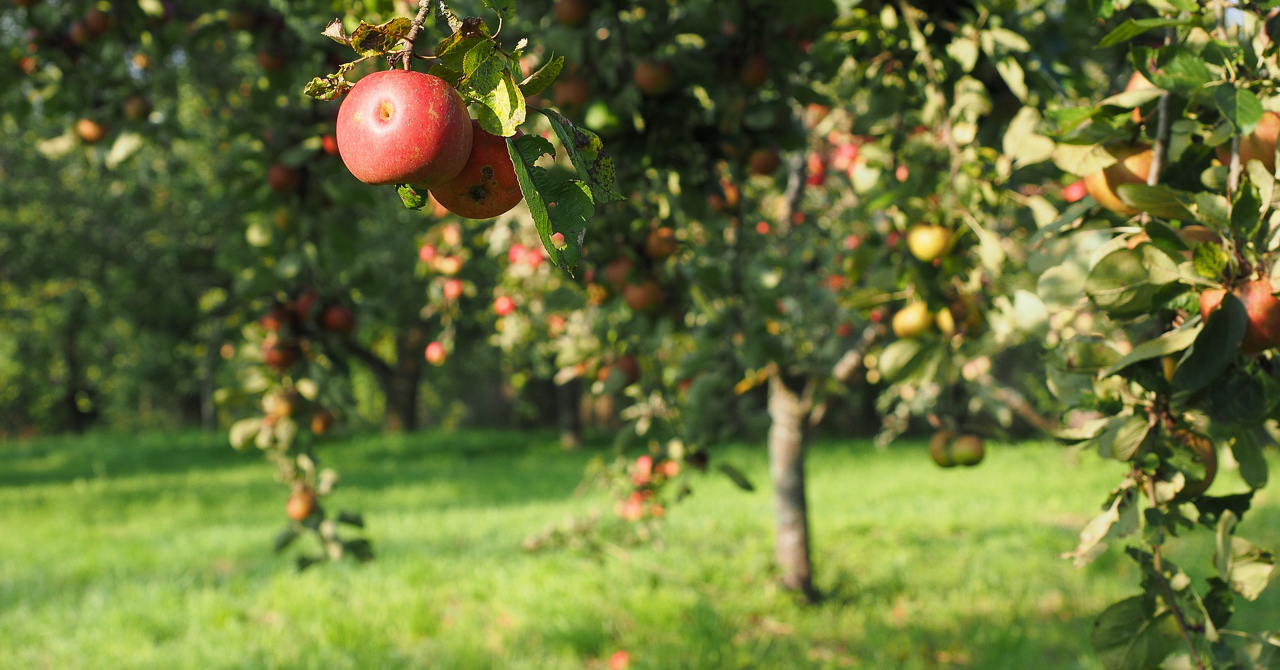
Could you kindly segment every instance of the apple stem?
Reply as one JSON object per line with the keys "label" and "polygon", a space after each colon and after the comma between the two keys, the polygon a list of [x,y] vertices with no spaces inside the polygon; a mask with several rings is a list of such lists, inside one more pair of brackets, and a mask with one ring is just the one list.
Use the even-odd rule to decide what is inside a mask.
{"label": "apple stem", "polygon": [[408,44],[403,61],[403,67],[406,71],[411,69],[411,63],[414,52],[416,39],[424,24],[430,9],[430,0],[419,0],[419,10],[413,21],[412,27],[404,39]]}

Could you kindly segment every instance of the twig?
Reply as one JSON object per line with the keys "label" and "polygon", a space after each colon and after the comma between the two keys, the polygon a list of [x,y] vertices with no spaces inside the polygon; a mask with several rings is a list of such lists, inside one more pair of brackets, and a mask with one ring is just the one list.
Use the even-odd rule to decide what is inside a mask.
{"label": "twig", "polygon": [[408,44],[403,61],[403,68],[410,71],[412,58],[415,50],[415,42],[425,22],[430,9],[430,0],[419,0],[419,10],[413,21],[412,27],[404,39]]}

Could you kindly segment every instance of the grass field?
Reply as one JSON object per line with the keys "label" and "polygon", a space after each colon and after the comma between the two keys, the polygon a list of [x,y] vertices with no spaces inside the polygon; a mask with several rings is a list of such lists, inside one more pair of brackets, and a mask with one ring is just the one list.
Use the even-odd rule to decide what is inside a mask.
{"label": "grass field", "polygon": [[[930,464],[922,444],[904,443],[879,453],[865,443],[824,443],[813,448],[809,467],[817,584],[828,596],[820,606],[803,607],[771,586],[771,508],[763,448],[742,446],[716,452],[749,473],[761,490],[742,494],[722,477],[696,478],[694,496],[670,513],[658,546],[629,547],[599,557],[565,550],[526,554],[520,541],[549,523],[605,504],[601,498],[572,495],[591,453],[563,453],[550,435],[473,433],[357,438],[325,452],[344,477],[332,505],[363,510],[379,558],[368,565],[340,563],[295,573],[287,559],[269,552],[270,537],[283,525],[285,492],[256,453],[234,453],[221,436],[98,436],[0,444],[0,669],[230,668],[373,668],[510,669],[604,668],[610,654],[625,648],[638,669],[859,668],[1098,668],[1087,641],[1092,617],[1108,603],[1136,591],[1135,570],[1116,548],[1082,571],[1060,559],[1117,476],[1118,466],[1085,454],[1076,461],[1053,445],[992,446],[981,468],[943,472]],[[1269,493],[1242,526],[1243,534],[1270,548],[1280,547],[1280,503]],[[1241,609],[1236,626],[1250,630],[1280,626],[1280,588]],[[1177,545],[1174,558],[1206,551],[1203,545]],[[1183,567],[1205,575],[1206,555]]]}

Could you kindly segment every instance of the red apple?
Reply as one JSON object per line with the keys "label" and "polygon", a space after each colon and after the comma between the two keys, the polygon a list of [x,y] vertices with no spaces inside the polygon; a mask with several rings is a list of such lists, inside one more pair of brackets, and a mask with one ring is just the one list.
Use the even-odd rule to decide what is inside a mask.
{"label": "red apple", "polygon": [[568,27],[582,27],[587,23],[594,8],[591,0],[556,0],[553,8],[556,19],[561,24]]}
{"label": "red apple", "polygon": [[620,255],[609,262],[604,269],[604,278],[606,283],[615,288],[623,286],[626,282],[634,264],[629,257]]}
{"label": "red apple", "polygon": [[450,279],[445,281],[442,287],[442,292],[445,302],[450,303],[455,302],[463,295],[465,286],[461,279]]}
{"label": "red apple", "polygon": [[111,17],[94,6],[86,14],[83,22],[86,30],[94,37],[100,36],[106,32],[111,27]]}
{"label": "red apple", "polygon": [[256,55],[256,59],[260,67],[267,71],[278,71],[285,67],[287,63],[287,57],[285,53],[279,50],[272,48],[260,50]]}
{"label": "red apple", "polygon": [[331,134],[326,134],[322,136],[322,150],[329,155],[337,155],[339,151],[336,138]]}
{"label": "red apple", "polygon": [[301,181],[301,176],[297,170],[289,166],[282,163],[275,163],[269,167],[267,174],[267,181],[272,191],[279,193],[285,193],[293,191],[297,189]]}
{"label": "red apple", "polygon": [[646,239],[645,252],[648,257],[655,259],[664,259],[674,254],[677,249],[677,242],[675,238],[673,228],[662,226],[651,231]]}
{"label": "red apple", "polygon": [[625,355],[618,358],[614,363],[613,367],[621,373],[626,381],[626,385],[630,385],[636,382],[640,377],[641,371],[638,361],[635,356]]}
{"label": "red apple", "polygon": [[[1277,143],[1280,138],[1280,114],[1266,110],[1254,131],[1249,135],[1240,138],[1240,162],[1242,167],[1250,160],[1260,160],[1270,173],[1275,171],[1275,155]],[[1224,165],[1229,165],[1230,159],[1230,142],[1217,147],[1217,156]]]}
{"label": "red apple", "polygon": [[514,300],[509,296],[504,295],[495,299],[493,306],[493,308],[496,314],[501,317],[509,314],[515,310],[516,306]]}
{"label": "red apple", "polygon": [[153,108],[147,98],[141,95],[133,95],[124,102],[123,108],[127,117],[133,121],[140,122],[148,118]]}
{"label": "red apple", "polygon": [[[1240,352],[1249,355],[1257,354],[1280,345],[1280,301],[1273,294],[1269,279],[1264,278],[1245,282],[1235,287],[1232,292],[1245,306],[1248,319],[1245,334],[1240,346]],[[1208,289],[1200,293],[1200,310],[1202,318],[1207,320],[1211,312],[1219,306],[1226,292],[1222,289]]]}
{"label": "red apple", "polygon": [[753,54],[744,61],[739,72],[739,80],[747,87],[753,89],[760,88],[769,80],[771,69],[768,60],[761,54]]}
{"label": "red apple", "polygon": [[312,415],[310,426],[312,433],[316,435],[322,435],[326,433],[331,429],[335,422],[335,417],[327,410],[320,408]]}
{"label": "red apple", "polygon": [[430,263],[437,255],[437,249],[434,245],[426,244],[419,248],[419,257],[422,263]]}
{"label": "red apple", "polygon": [[282,372],[294,364],[297,356],[297,346],[288,342],[283,342],[274,337],[269,337],[263,341],[262,350],[264,364],[277,372]]}
{"label": "red apple", "polygon": [[466,164],[472,148],[472,126],[465,104],[456,90],[437,77],[412,71],[393,69],[374,73],[359,79],[341,103],[336,128],[338,148],[344,164],[360,181],[371,184],[442,184],[456,177]]}
{"label": "red apple", "polygon": [[286,325],[292,322],[293,315],[281,305],[277,305],[260,317],[259,322],[265,329],[271,332],[279,332]]}
{"label": "red apple", "polygon": [[1087,191],[1103,208],[1129,217],[1138,214],[1139,210],[1129,205],[1119,198],[1115,191],[1122,184],[1146,184],[1153,156],[1151,149],[1146,144],[1107,149],[1118,162],[1100,171],[1087,175],[1084,180]]}
{"label": "red apple", "polygon": [[1083,180],[1078,180],[1063,187],[1062,192],[1062,196],[1067,203],[1073,203],[1079,201],[1088,193],[1086,185]]}
{"label": "red apple", "polygon": [[638,89],[645,95],[654,96],[661,96],[670,92],[675,87],[675,69],[668,63],[650,60],[643,60],[636,64],[633,74],[633,80]]}
{"label": "red apple", "polygon": [[433,365],[440,366],[445,362],[447,355],[444,345],[438,341],[432,341],[426,345],[425,352],[425,357],[427,361]]}
{"label": "red apple", "polygon": [[781,157],[777,149],[773,147],[760,147],[752,151],[748,159],[748,167],[753,174],[766,176],[771,175],[777,171],[781,165]]}
{"label": "red apple", "polygon": [[291,303],[291,309],[298,320],[302,321],[306,321],[310,318],[312,310],[315,305],[319,300],[319,295],[313,291],[304,291]]}
{"label": "red apple", "polygon": [[325,309],[321,316],[321,323],[322,327],[331,332],[342,334],[348,334],[354,331],[355,327],[354,316],[350,310],[343,306],[339,305],[331,305]]}
{"label": "red apple", "polygon": [[587,102],[591,97],[591,89],[589,81],[584,77],[577,75],[571,75],[556,82],[553,86],[552,98],[556,106],[568,110],[574,110]]}
{"label": "red apple", "polygon": [[632,310],[640,312],[650,312],[665,304],[665,293],[657,282],[651,279],[647,279],[638,284],[631,284],[626,286],[623,293],[624,300]]}
{"label": "red apple", "polygon": [[77,121],[75,125],[75,131],[82,141],[88,144],[94,144],[102,140],[106,134],[106,128],[101,124],[90,119],[82,118]]}
{"label": "red apple", "polygon": [[[507,212],[524,199],[508,151],[506,139],[483,130],[476,121],[472,121],[473,144],[468,160],[457,176],[445,183],[431,188],[430,192],[443,207],[460,216],[472,219],[488,219]],[[523,135],[517,130],[516,137]]]}

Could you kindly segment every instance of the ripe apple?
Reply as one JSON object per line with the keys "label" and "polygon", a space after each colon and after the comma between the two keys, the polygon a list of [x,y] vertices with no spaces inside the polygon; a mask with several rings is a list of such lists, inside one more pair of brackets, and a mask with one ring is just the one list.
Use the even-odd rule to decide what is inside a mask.
{"label": "ripe apple", "polygon": [[135,122],[140,122],[145,120],[151,115],[152,107],[147,98],[141,95],[135,95],[128,98],[123,105],[123,109],[127,117]]}
{"label": "ripe apple", "polygon": [[98,37],[105,33],[111,27],[111,16],[104,12],[93,6],[86,14],[83,21],[85,28],[91,36]]}
{"label": "ripe apple", "polygon": [[67,30],[67,38],[75,47],[83,46],[91,40],[92,36],[82,21],[73,21],[69,26]]}
{"label": "ripe apple", "polygon": [[441,240],[444,245],[451,247],[456,247],[462,244],[462,227],[456,223],[451,223],[440,228]]}
{"label": "ripe apple", "polygon": [[556,0],[553,8],[556,19],[562,25],[575,28],[584,26],[589,20],[594,7],[590,0]]}
{"label": "ripe apple", "polygon": [[296,522],[302,522],[311,516],[317,510],[317,502],[315,494],[308,487],[298,486],[291,494],[286,505],[286,514]]}
{"label": "ripe apple", "polygon": [[1107,149],[1118,162],[1100,171],[1086,176],[1084,180],[1087,191],[1103,208],[1129,217],[1138,214],[1139,210],[1123,202],[1114,190],[1124,184],[1145,184],[1149,175],[1152,158],[1151,148],[1145,144]]}
{"label": "ripe apple", "polygon": [[444,345],[438,341],[432,341],[426,345],[425,352],[425,359],[433,365],[438,366],[442,365],[446,361],[447,355]]}
{"label": "ripe apple", "polygon": [[[1253,355],[1280,345],[1280,301],[1273,295],[1270,281],[1264,278],[1245,282],[1235,287],[1231,292],[1245,305],[1248,321],[1245,333],[1240,346],[1240,352],[1247,355]],[[1208,289],[1200,293],[1200,312],[1203,319],[1207,320],[1211,312],[1219,306],[1226,292],[1224,289]]]}
{"label": "ripe apple", "polygon": [[744,61],[739,71],[739,79],[747,88],[756,89],[761,87],[768,82],[771,72],[770,64],[763,54],[753,54]]}
{"label": "ripe apple", "polygon": [[900,310],[892,317],[891,326],[894,333],[898,338],[914,338],[924,334],[933,326],[934,319],[928,308],[927,304],[923,302],[913,302]]}
{"label": "ripe apple", "polygon": [[1077,180],[1063,187],[1062,192],[1063,199],[1068,203],[1073,203],[1079,201],[1088,193],[1086,183],[1082,180]]}
{"label": "ripe apple", "polygon": [[298,320],[302,321],[306,321],[311,317],[311,313],[313,308],[319,300],[319,295],[313,291],[304,291],[291,303],[291,309]]}
{"label": "ripe apple", "polygon": [[639,312],[649,312],[657,309],[665,303],[665,293],[657,282],[651,279],[647,279],[638,284],[629,284],[624,289],[623,295],[625,303],[633,310]]}
{"label": "ripe apple", "polygon": [[296,169],[282,163],[275,163],[270,166],[267,173],[267,181],[272,191],[279,193],[286,193],[291,192],[297,189],[301,181],[301,176]]}
{"label": "ripe apple", "polygon": [[443,298],[446,302],[451,303],[459,299],[463,294],[465,286],[461,279],[450,279],[445,281],[442,287]]}
{"label": "ripe apple", "polygon": [[640,378],[641,371],[638,361],[635,356],[629,355],[625,355],[618,358],[614,363],[614,368],[618,370],[623,376],[628,386],[634,383]]}
{"label": "ripe apple", "polygon": [[316,435],[322,435],[329,431],[335,423],[335,419],[332,413],[320,407],[312,416],[310,424],[312,433]]}
{"label": "ripe apple", "polygon": [[23,56],[17,60],[19,69],[26,74],[29,75],[33,74],[38,68],[39,64],[36,58],[29,56]]}
{"label": "ripe apple", "polygon": [[645,95],[658,97],[667,94],[673,90],[675,82],[675,70],[669,63],[651,60],[642,60],[636,64],[633,74],[633,80],[638,89]]}
{"label": "ripe apple", "polygon": [[928,445],[929,454],[934,462],[941,467],[948,468],[953,467],[957,464],[952,457],[950,446],[956,434],[952,431],[948,430],[941,430],[934,434],[931,438]]}
{"label": "ripe apple", "polygon": [[975,466],[983,460],[985,452],[982,438],[978,436],[969,434],[957,436],[950,444],[950,456],[957,465],[968,466]]}
{"label": "ripe apple", "polygon": [[950,249],[954,237],[950,230],[940,225],[933,224],[917,223],[909,228],[906,238],[908,249],[913,256],[923,262],[931,262],[945,255]]}
{"label": "ripe apple", "polygon": [[604,269],[604,278],[606,283],[615,288],[621,287],[626,283],[634,265],[633,261],[629,257],[621,254],[609,262]]}
{"label": "ripe apple", "polygon": [[463,260],[458,256],[454,255],[450,255],[438,259],[435,265],[437,271],[446,276],[451,276],[458,273],[463,265]]}
{"label": "ripe apple", "polygon": [[608,664],[609,670],[628,670],[630,658],[629,653],[625,650],[619,650],[610,656]]}
{"label": "ripe apple", "polygon": [[331,332],[342,334],[349,334],[354,331],[355,327],[354,315],[348,308],[340,305],[331,305],[324,310],[320,319],[322,327]]}
{"label": "ripe apple", "polygon": [[935,323],[939,331],[945,335],[949,336],[954,334],[956,325],[954,317],[950,309],[944,308],[939,310],[935,318]]}
{"label": "ripe apple", "polygon": [[[1123,90],[1127,92],[1146,89],[1155,88],[1154,84],[1139,72],[1135,71],[1131,76]],[[1135,107],[1132,112],[1131,117],[1134,123],[1141,123],[1143,117],[1139,107]]]}
{"label": "ripe apple", "polygon": [[571,111],[575,110],[588,101],[591,97],[591,89],[589,81],[580,75],[571,75],[558,81],[553,85],[552,98],[555,105],[563,109]]}
{"label": "ripe apple", "polygon": [[[1250,160],[1260,160],[1269,172],[1274,173],[1276,164],[1275,155],[1277,141],[1280,137],[1280,115],[1275,112],[1265,111],[1252,134],[1240,138],[1240,162],[1243,167]],[[1229,165],[1230,159],[1230,142],[1217,147],[1217,156],[1223,165]]]}
{"label": "ripe apple", "polygon": [[[507,212],[524,199],[508,150],[506,139],[481,129],[478,122],[472,121],[473,144],[469,158],[459,174],[450,181],[431,188],[430,192],[440,204],[450,211],[465,218],[476,219],[488,219]],[[517,130],[516,138],[524,134]]]}
{"label": "ripe apple", "polygon": [[463,100],[454,88],[437,77],[413,71],[393,69],[373,73],[358,80],[341,104],[336,125],[338,149],[344,164],[362,182],[376,185],[412,183],[430,186],[445,183],[456,177],[466,164],[472,148],[472,124]]}
{"label": "ripe apple", "polygon": [[829,115],[831,110],[828,106],[818,103],[809,103],[806,107],[803,117],[803,124],[807,129],[812,130]]}
{"label": "ripe apple", "polygon": [[259,322],[268,332],[279,332],[286,325],[291,323],[293,319],[293,315],[281,305],[277,305],[259,318]]}
{"label": "ripe apple", "polygon": [[507,315],[514,311],[516,307],[514,300],[509,296],[503,295],[495,299],[493,306],[494,311],[498,316],[502,317]]}
{"label": "ripe apple", "polygon": [[781,157],[777,148],[773,147],[759,147],[752,151],[748,159],[748,167],[753,174],[766,176],[771,175],[777,171],[781,165]]}
{"label": "ripe apple", "polygon": [[75,131],[82,141],[88,144],[95,144],[100,141],[105,137],[107,130],[103,125],[93,120],[85,118],[80,118],[75,125]]}
{"label": "ripe apple", "polygon": [[263,70],[270,71],[277,71],[283,69],[287,63],[287,57],[285,53],[279,50],[272,48],[268,48],[259,51],[256,55],[256,59],[259,65]]}
{"label": "ripe apple", "polygon": [[653,259],[664,259],[674,254],[677,249],[677,242],[675,238],[673,228],[662,226],[651,231],[646,239],[645,246],[646,255]]}
{"label": "ripe apple", "polygon": [[654,459],[649,455],[642,455],[636,458],[631,479],[634,486],[642,486],[646,484],[651,480],[654,469]]}
{"label": "ripe apple", "polygon": [[419,248],[419,257],[421,262],[428,263],[435,259],[438,252],[436,246],[429,244],[425,244]]}
{"label": "ripe apple", "polygon": [[331,134],[324,134],[322,137],[322,150],[329,155],[338,155],[339,151],[337,141],[335,136]]}
{"label": "ripe apple", "polygon": [[263,341],[262,350],[264,364],[277,372],[282,372],[290,367],[296,361],[297,353],[296,345],[289,342],[285,342],[275,337],[268,337]]}
{"label": "ripe apple", "polygon": [[228,14],[227,23],[228,28],[232,30],[245,31],[249,31],[253,30],[257,27],[258,19],[258,15],[255,10],[241,7],[230,10]]}

